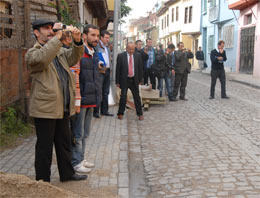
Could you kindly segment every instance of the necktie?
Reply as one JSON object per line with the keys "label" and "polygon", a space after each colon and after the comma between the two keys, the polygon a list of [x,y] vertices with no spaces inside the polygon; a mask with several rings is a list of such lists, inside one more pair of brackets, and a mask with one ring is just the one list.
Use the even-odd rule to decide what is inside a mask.
{"label": "necktie", "polygon": [[129,60],[128,69],[128,73],[129,77],[133,77],[134,76],[133,71],[133,60],[132,55],[130,55]]}

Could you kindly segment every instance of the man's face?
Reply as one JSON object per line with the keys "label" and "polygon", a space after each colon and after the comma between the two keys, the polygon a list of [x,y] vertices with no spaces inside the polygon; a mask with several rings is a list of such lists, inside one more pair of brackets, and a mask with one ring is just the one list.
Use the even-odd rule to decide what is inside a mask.
{"label": "man's face", "polygon": [[98,29],[96,29],[90,28],[88,34],[83,34],[84,41],[86,42],[89,47],[93,47],[92,48],[97,46],[99,39],[99,34],[100,34]]}
{"label": "man's face", "polygon": [[101,35],[101,40],[104,45],[107,46],[110,38],[110,35],[106,34],[105,34],[103,38]]}
{"label": "man's face", "polygon": [[221,50],[219,49],[223,50],[224,48],[224,43],[221,43],[221,45],[218,45],[218,49]]}
{"label": "man's face", "polygon": [[140,50],[142,46],[142,42],[138,41],[140,42],[137,42],[136,47],[139,51]]}
{"label": "man's face", "polygon": [[45,25],[47,26],[43,26],[39,28],[39,30],[36,29],[33,31],[37,38],[38,42],[42,44],[46,44],[48,41],[54,37],[54,33],[52,29],[53,26],[51,25]]}
{"label": "man's face", "polygon": [[182,43],[180,43],[178,48],[180,49],[178,50],[183,50],[184,48],[184,44]]}
{"label": "man's face", "polygon": [[127,51],[131,56],[134,52],[135,50],[135,44],[131,43],[129,44],[128,45],[126,49]]}
{"label": "man's face", "polygon": [[152,47],[152,40],[147,40],[147,45],[148,47]]}
{"label": "man's face", "polygon": [[199,47],[199,51],[201,51],[201,47]]}

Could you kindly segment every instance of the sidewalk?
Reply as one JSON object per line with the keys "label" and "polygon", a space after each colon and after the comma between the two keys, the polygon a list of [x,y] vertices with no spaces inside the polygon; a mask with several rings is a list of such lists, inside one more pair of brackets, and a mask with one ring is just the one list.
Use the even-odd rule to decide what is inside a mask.
{"label": "sidewalk", "polygon": [[[87,140],[86,155],[86,159],[91,162],[95,163],[95,167],[89,175],[88,181],[72,182],[67,182],[63,183],[59,182],[59,176],[57,168],[56,156],[53,157],[51,183],[54,185],[76,193],[82,196],[97,197],[111,197],[128,198],[129,173],[128,170],[128,142],[127,119],[127,113],[122,121],[116,119],[116,114],[117,106],[113,107],[110,107],[110,112],[115,114],[113,117],[108,117],[104,116],[100,119],[93,119],[93,127]],[[24,143],[16,148],[7,150],[0,153],[0,172],[12,173],[25,175],[33,179],[35,178],[34,163],[34,154],[36,137],[32,136],[24,141]]]}
{"label": "sidewalk", "polygon": [[[260,78],[252,77],[254,76],[250,74],[246,74],[231,72],[227,72],[226,70],[226,74],[227,80],[235,82],[242,84],[258,89],[260,89]],[[203,74],[206,74],[210,75],[210,70],[212,69],[207,68],[207,69],[202,71]],[[194,70],[195,72],[199,72],[198,70]]]}

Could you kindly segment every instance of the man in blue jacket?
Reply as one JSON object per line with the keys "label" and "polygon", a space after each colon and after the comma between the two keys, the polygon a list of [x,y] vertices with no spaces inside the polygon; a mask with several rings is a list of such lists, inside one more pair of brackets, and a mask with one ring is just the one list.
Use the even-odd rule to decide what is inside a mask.
{"label": "man in blue jacket", "polygon": [[72,123],[72,127],[75,140],[75,144],[72,148],[72,165],[75,171],[79,173],[87,173],[91,171],[90,168],[94,166],[94,164],[88,162],[84,159],[84,155],[86,146],[86,139],[90,133],[91,125],[91,121],[93,112],[93,108],[100,104],[101,98],[101,94],[100,79],[98,68],[99,58],[94,48],[97,46],[99,38],[99,28],[89,23],[84,29],[83,34],[84,43],[85,47],[83,56],[80,61],[80,73],[79,78],[80,84],[81,104],[80,113],[76,115],[75,119]]}

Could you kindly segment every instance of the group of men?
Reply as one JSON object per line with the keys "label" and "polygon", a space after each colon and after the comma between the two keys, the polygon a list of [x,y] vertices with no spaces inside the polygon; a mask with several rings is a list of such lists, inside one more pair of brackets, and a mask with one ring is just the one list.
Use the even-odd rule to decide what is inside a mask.
{"label": "group of men", "polygon": [[[100,31],[97,26],[89,24],[84,27],[83,33],[75,27],[71,26],[67,27],[60,23],[55,23],[46,19],[37,19],[32,25],[34,35],[36,39],[35,45],[27,52],[25,57],[32,81],[30,99],[30,116],[34,118],[37,140],[35,150],[35,162],[36,180],[50,181],[52,157],[54,144],[56,152],[59,175],[62,182],[73,180],[74,181],[85,180],[94,165],[84,159],[87,138],[90,134],[92,117],[100,118],[100,113],[104,116],[114,116],[109,112],[108,102],[111,68],[111,54],[108,44],[110,35],[108,31]],[[144,119],[139,91],[139,84],[148,84],[149,77],[153,88],[157,87],[155,77],[158,78],[160,93],[162,95],[163,78],[166,82],[169,100],[175,101],[180,88],[180,99],[185,100],[185,89],[190,66],[188,59],[194,57],[190,50],[185,50],[182,42],[178,43],[178,50],[174,51],[174,45],[169,45],[166,51],[156,50],[152,46],[152,40],[147,38],[147,45],[143,49],[141,41],[127,43],[126,51],[117,55],[116,72],[116,86],[121,89],[121,94],[117,116],[121,121],[125,111],[128,88],[132,92],[139,121]],[[213,86],[218,76],[223,83],[224,75],[221,64],[226,60],[225,51],[219,47],[212,56],[214,67],[217,71],[212,72],[212,81],[211,98],[215,98]],[[173,92],[171,87],[173,77],[175,77]],[[157,76],[155,72],[156,66],[160,65]],[[224,88],[222,98],[226,97]]]}

